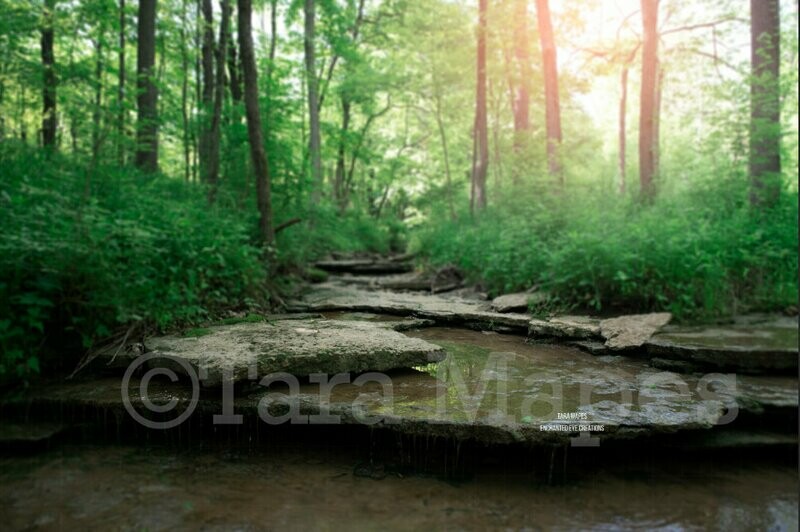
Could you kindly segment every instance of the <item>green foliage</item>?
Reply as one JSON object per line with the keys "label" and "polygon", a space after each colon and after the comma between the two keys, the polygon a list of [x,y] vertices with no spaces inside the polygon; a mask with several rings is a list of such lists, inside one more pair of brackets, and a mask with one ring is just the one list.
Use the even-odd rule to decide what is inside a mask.
{"label": "green foliage", "polygon": [[0,312],[0,372],[22,375],[38,370],[40,348],[76,340],[87,348],[124,325],[140,322],[160,328],[201,320],[225,308],[266,304],[266,268],[261,261],[259,249],[250,243],[247,224],[233,213],[209,207],[203,189],[161,176],[148,179],[127,170],[100,169],[92,173],[57,155],[50,158],[37,151],[3,149],[0,154],[3,177],[0,187]]}
{"label": "green foliage", "polygon": [[340,215],[335,207],[327,204],[322,204],[311,213],[307,212],[300,213],[305,222],[300,226],[290,228],[280,234],[277,243],[277,254],[280,264],[301,266],[331,251],[366,251],[385,252],[389,251],[391,231],[387,223],[379,223],[372,217],[357,210],[350,211],[345,215]]}
{"label": "green foliage", "polygon": [[601,310],[620,308],[627,310],[669,310],[679,318],[707,318],[744,311],[781,310],[796,303],[798,271],[797,193],[785,193],[774,210],[756,213],[747,204],[746,178],[739,177],[702,181],[689,191],[664,195],[653,206],[641,206],[621,198],[570,192],[569,197],[555,196],[527,200],[522,193],[500,199],[476,221],[464,215],[457,221],[437,220],[416,234],[415,246],[435,265],[453,263],[464,269],[474,280],[481,280],[493,294],[526,289],[536,285],[553,296],[563,306]]}

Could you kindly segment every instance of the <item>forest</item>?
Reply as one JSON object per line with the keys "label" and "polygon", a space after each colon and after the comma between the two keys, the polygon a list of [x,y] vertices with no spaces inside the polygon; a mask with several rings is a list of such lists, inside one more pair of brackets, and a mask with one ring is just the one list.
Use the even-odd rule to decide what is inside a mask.
{"label": "forest", "polygon": [[570,312],[669,311],[681,322],[702,322],[750,312],[798,312],[798,154],[797,3],[774,0],[589,0],[578,2],[532,0],[0,0],[0,382],[17,384],[49,371],[71,371],[84,352],[106,341],[194,326],[235,313],[279,311],[304,284],[325,275],[312,265],[329,254],[414,253],[418,271],[457,270],[491,296],[534,288],[546,294],[531,311],[536,315]]}

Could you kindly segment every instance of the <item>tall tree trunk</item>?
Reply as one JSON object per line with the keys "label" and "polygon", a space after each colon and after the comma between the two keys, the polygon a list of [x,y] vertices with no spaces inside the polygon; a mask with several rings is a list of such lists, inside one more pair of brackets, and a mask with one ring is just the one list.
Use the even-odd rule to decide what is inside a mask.
{"label": "tall tree trunk", "polygon": [[621,92],[619,104],[618,140],[619,144],[618,162],[619,176],[619,194],[624,195],[626,191],[626,150],[627,152],[626,133],[627,100],[629,65],[625,64],[622,70],[620,79],[621,87]]}
{"label": "tall tree trunk", "polygon": [[209,197],[210,203],[215,200],[219,177],[220,153],[221,123],[222,106],[225,95],[225,71],[228,37],[230,29],[231,9],[230,0],[221,0],[221,19],[217,52],[217,66],[213,109],[209,139],[208,169]]}
{"label": "tall tree trunk", "polygon": [[559,186],[563,186],[563,174],[561,162],[561,148],[562,138],[557,63],[557,50],[555,45],[548,0],[536,0],[538,25],[543,58],[547,143],[547,151],[548,167],[550,175],[555,178]]}
{"label": "tall tree trunk", "polygon": [[621,92],[619,104],[619,130],[618,134],[619,144],[618,164],[619,172],[619,192],[622,196],[626,193],[627,179],[627,139],[626,135],[627,123],[628,80],[630,67],[634,60],[639,49],[639,45],[636,45],[630,52],[623,62],[620,80],[621,88]]}
{"label": "tall tree trunk", "polygon": [[183,132],[182,138],[184,161],[184,180],[188,182],[190,180],[191,166],[191,152],[190,131],[188,105],[189,88],[188,84],[189,80],[189,57],[187,39],[188,18],[187,15],[187,0],[182,0],[180,35],[181,45],[181,68],[182,72],[181,99],[182,128]]}
{"label": "tall tree trunk", "polygon": [[654,101],[653,124],[653,161],[654,175],[658,178],[663,178],[660,173],[660,158],[661,152],[660,147],[660,133],[662,100],[664,77],[665,73],[663,65],[659,60],[656,64],[656,83]]}
{"label": "tall tree trunk", "polygon": [[54,48],[54,15],[56,0],[45,0],[41,31],[41,58],[43,70],[43,107],[42,130],[42,140],[44,147],[55,148],[57,131],[56,98],[56,83]]}
{"label": "tall tree trunk", "polygon": [[251,0],[237,0],[238,22],[238,37],[244,77],[244,97],[250,148],[253,167],[256,180],[257,200],[258,209],[260,214],[259,231],[263,243],[269,245],[274,239],[274,231],[272,215],[269,166],[264,147],[258,99],[257,72],[253,48],[251,25],[251,17],[252,7]]}
{"label": "tall tree trunk", "polygon": [[304,45],[310,134],[309,141],[309,152],[312,186],[312,204],[318,204],[321,196],[322,184],[321,143],[319,108],[318,80],[316,70],[315,47],[315,0],[304,0]]}
{"label": "tall tree trunk", "polygon": [[268,76],[271,80],[276,55],[277,39],[277,17],[278,11],[277,0],[270,0],[270,38],[269,57]]}
{"label": "tall tree trunk", "polygon": [[[435,117],[442,147],[443,156],[445,167],[445,172],[448,204],[450,216],[453,221],[456,217],[453,196],[451,171],[449,159],[449,154],[447,138],[442,113],[442,106],[440,88],[437,81],[435,83]],[[436,75],[434,71],[434,79],[436,80]]]}
{"label": "tall tree trunk", "polygon": [[137,52],[137,105],[138,109],[137,126],[137,147],[135,161],[136,166],[145,172],[155,172],[158,168],[158,114],[157,110],[158,96],[156,85],[154,81],[156,20],[157,0],[139,0]]}
{"label": "tall tree trunk", "polygon": [[346,209],[345,190],[346,140],[348,134],[351,117],[351,103],[347,97],[342,96],[342,122],[335,169],[334,180],[334,196],[340,211],[342,212]]}
{"label": "tall tree trunk", "polygon": [[232,43],[230,44],[228,55],[228,69],[230,80],[231,99],[236,103],[241,103],[243,94],[242,89],[241,63],[237,56],[236,46]]}
{"label": "tall tree trunk", "polygon": [[749,170],[751,182],[750,200],[752,205],[760,207],[769,207],[777,201],[780,191],[780,88],[779,83],[780,67],[780,33],[779,0],[751,0],[751,65],[752,71],[751,96],[750,143]]}
{"label": "tall tree trunk", "polygon": [[650,200],[655,196],[656,151],[655,142],[655,129],[656,119],[655,115],[657,79],[658,45],[658,0],[641,0],[641,6],[644,36],[643,40],[641,94],[640,99],[639,144],[640,193],[643,199]]}
{"label": "tall tree trunk", "polygon": [[125,95],[126,71],[126,56],[125,52],[126,42],[126,7],[125,0],[119,0],[119,35],[118,68],[118,85],[117,94],[118,114],[117,133],[118,137],[117,154],[118,162],[119,166],[124,166],[125,162],[126,133],[125,126],[126,122]]}
{"label": "tall tree trunk", "polygon": [[98,32],[99,34],[95,42],[96,49],[95,68],[95,91],[94,106],[92,116],[93,127],[92,132],[92,160],[95,164],[99,157],[100,150],[102,141],[101,136],[103,81],[104,62],[103,51],[104,28],[101,26]]}
{"label": "tall tree trunk", "polygon": [[516,0],[515,9],[514,50],[520,73],[520,81],[517,86],[517,90],[514,107],[514,128],[515,132],[514,145],[515,150],[518,151],[524,146],[527,133],[530,128],[529,111],[530,103],[530,88],[531,76],[528,22],[528,0]]}
{"label": "tall tree trunk", "polygon": [[470,208],[472,213],[485,208],[487,203],[486,192],[486,179],[489,161],[488,131],[487,118],[487,79],[486,60],[487,22],[488,0],[479,0],[479,20],[477,41],[477,70],[476,109],[474,126],[473,159],[471,181],[471,189]]}
{"label": "tall tree trunk", "polygon": [[211,0],[201,0],[202,22],[202,42],[201,51],[202,85],[200,108],[200,129],[199,150],[200,178],[202,182],[209,183],[211,179],[211,157],[214,87],[215,82],[214,73],[214,50],[215,46],[213,24],[213,10]]}

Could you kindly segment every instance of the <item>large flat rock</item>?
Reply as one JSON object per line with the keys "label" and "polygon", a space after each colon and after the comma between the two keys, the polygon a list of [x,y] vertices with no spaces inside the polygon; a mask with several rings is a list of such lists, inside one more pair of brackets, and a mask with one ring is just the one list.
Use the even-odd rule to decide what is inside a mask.
{"label": "large flat rock", "polygon": [[214,385],[221,381],[224,370],[229,370],[235,380],[248,379],[248,371],[255,370],[259,377],[278,372],[285,372],[298,376],[304,376],[316,373],[356,373],[371,370],[379,371],[427,364],[443,359],[445,354],[442,349],[423,340],[409,337],[394,330],[392,323],[342,320],[313,319],[309,320],[281,320],[220,326],[202,330],[203,334],[191,337],[169,336],[151,338],[145,343],[148,351],[171,356],[187,362],[198,371],[205,384]]}
{"label": "large flat rock", "polygon": [[[735,376],[723,384],[697,375],[681,375],[653,370],[645,360],[622,357],[596,357],[567,346],[527,345],[522,337],[456,329],[436,328],[415,333],[420,339],[441,345],[449,353],[445,362],[387,374],[388,384],[370,381],[339,384],[323,398],[318,384],[302,383],[293,395],[282,383],[250,389],[235,398],[235,413],[254,418],[265,411],[276,418],[294,410],[298,417],[321,414],[321,404],[329,408],[335,424],[368,424],[406,434],[478,441],[489,444],[524,443],[533,445],[569,442],[579,431],[541,430],[545,427],[576,423],[562,418],[563,414],[582,416],[580,423],[603,426],[603,431],[593,430],[586,436],[604,441],[624,440],[629,441],[661,435],[735,429],[748,431],[748,425],[726,418],[732,410],[758,415],[765,421],[759,430],[787,433],[798,404],[797,379],[778,376]],[[72,407],[79,411],[93,408],[123,411],[118,377],[56,384],[35,389],[20,403],[23,410],[34,404],[54,413]],[[191,391],[187,385],[157,378],[149,384],[149,399],[157,405],[176,400],[182,412],[191,401]],[[207,389],[200,396],[196,415],[220,414],[222,393]],[[137,411],[148,413],[133,379],[128,395]],[[318,422],[303,417],[301,423]]]}
{"label": "large flat rock", "polygon": [[780,317],[749,317],[738,319],[734,324],[703,327],[675,327],[655,335],[646,343],[647,352],[652,358],[671,359],[688,361],[707,369],[728,370],[752,373],[786,372],[796,373],[798,366],[798,322],[796,318]]}
{"label": "large flat rock", "polygon": [[408,293],[397,293],[380,290],[365,290],[350,286],[344,286],[334,283],[325,283],[316,286],[299,302],[295,306],[313,311],[326,311],[341,310],[415,316],[434,320],[441,323],[462,323],[488,329],[508,328],[523,332],[528,329],[530,317],[525,314],[492,312],[484,302],[443,295],[435,295]]}

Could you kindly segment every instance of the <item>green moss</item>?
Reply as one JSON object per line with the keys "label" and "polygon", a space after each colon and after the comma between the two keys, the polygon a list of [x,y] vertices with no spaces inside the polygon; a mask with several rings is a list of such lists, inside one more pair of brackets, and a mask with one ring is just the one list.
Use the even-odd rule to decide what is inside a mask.
{"label": "green moss", "polygon": [[306,278],[310,281],[314,283],[320,283],[324,282],[328,280],[329,274],[323,270],[313,267],[309,267],[305,273]]}
{"label": "green moss", "polygon": [[258,323],[266,320],[262,315],[250,313],[243,317],[235,317],[223,319],[218,321],[213,324],[215,325],[234,325],[244,323]]}
{"label": "green moss", "polygon": [[200,337],[208,335],[214,332],[208,328],[194,328],[186,331],[183,334],[184,337]]}

